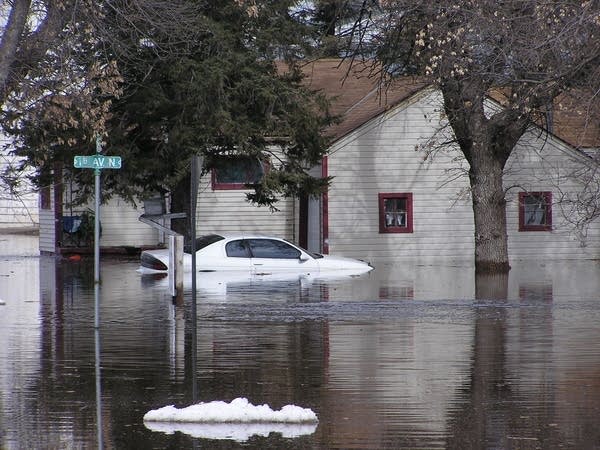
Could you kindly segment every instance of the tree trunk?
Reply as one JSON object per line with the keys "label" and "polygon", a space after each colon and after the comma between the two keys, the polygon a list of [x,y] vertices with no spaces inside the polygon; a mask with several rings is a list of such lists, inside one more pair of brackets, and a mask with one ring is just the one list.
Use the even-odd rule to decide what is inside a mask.
{"label": "tree trunk", "polygon": [[48,1],[42,2],[47,12],[32,34],[23,35],[26,21],[30,14],[31,6],[31,0],[18,0],[13,3],[0,46],[0,103],[6,101],[10,91],[18,88],[18,83],[27,77],[31,69],[37,67],[42,59],[47,53],[48,49],[58,46],[57,38],[65,25],[73,16],[76,2],[71,0],[62,2]]}
{"label": "tree trunk", "polygon": [[506,204],[502,182],[503,176],[504,159],[495,157],[493,150],[483,143],[474,143],[471,154],[471,161],[470,178],[474,216],[475,236],[475,265],[477,273],[494,272],[506,272],[510,269],[508,255],[506,212]]}
{"label": "tree trunk", "polygon": [[10,13],[5,27],[5,31],[0,42],[0,85],[3,93],[8,80],[11,66],[16,56],[20,41],[28,16],[30,8],[31,0],[16,0],[10,9]]}
{"label": "tree trunk", "polygon": [[527,128],[528,118],[512,110],[504,110],[490,118],[487,117],[484,107],[486,87],[478,85],[462,85],[450,79],[442,88],[445,111],[460,148],[470,166],[469,174],[474,217],[475,265],[476,273],[506,272],[510,270],[508,254],[508,242],[506,216],[506,204],[503,186],[503,169],[514,147]]}

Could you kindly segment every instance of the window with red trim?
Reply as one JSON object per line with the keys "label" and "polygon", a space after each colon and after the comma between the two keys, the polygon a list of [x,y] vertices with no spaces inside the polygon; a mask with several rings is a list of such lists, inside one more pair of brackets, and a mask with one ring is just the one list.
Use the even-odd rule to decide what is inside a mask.
{"label": "window with red trim", "polygon": [[413,233],[412,203],[412,193],[379,193],[379,233]]}
{"label": "window with red trim", "polygon": [[268,167],[267,163],[255,157],[245,156],[230,156],[220,158],[216,166],[212,171],[212,186],[214,190],[241,189],[246,189],[251,185],[259,183],[264,175]]}
{"label": "window with red trim", "polygon": [[519,192],[519,231],[550,231],[552,228],[552,192]]}

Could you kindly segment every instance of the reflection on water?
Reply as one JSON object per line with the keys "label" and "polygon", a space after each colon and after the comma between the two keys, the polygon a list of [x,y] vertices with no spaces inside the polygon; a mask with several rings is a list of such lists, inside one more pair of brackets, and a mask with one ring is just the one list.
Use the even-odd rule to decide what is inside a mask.
{"label": "reflection on water", "polygon": [[239,442],[245,442],[255,436],[267,437],[272,433],[280,434],[284,438],[296,438],[301,436],[313,434],[316,430],[318,424],[260,423],[176,423],[154,422],[146,422],[144,426],[153,431],[171,434],[178,432],[188,435],[192,437],[213,440],[231,440]]}
{"label": "reflection on water", "polygon": [[[0,341],[0,448],[95,448],[100,441],[107,448],[190,448],[196,443],[199,448],[413,448],[592,448],[600,446],[598,423],[600,399],[599,263],[539,264],[515,263],[509,277],[475,278],[471,266],[381,266],[366,275],[341,279],[294,277],[290,279],[211,279],[199,284],[196,365],[192,368],[190,294],[185,292],[185,307],[175,307],[158,280],[145,279],[135,272],[137,261],[110,259],[102,260],[101,311],[101,408],[97,413],[95,366],[93,261],[71,261],[1,252],[0,277]],[[241,396],[256,404],[268,403],[274,410],[291,403],[314,410],[320,419],[316,428],[299,434],[269,427],[226,438],[219,427],[157,430],[145,428],[142,418],[148,410],[167,405],[187,406],[191,401],[194,370],[199,401],[230,400]]]}

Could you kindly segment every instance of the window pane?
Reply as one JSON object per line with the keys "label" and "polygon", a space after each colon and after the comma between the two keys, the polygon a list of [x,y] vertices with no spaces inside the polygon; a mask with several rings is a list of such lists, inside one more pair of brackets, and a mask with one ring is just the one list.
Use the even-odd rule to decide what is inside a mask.
{"label": "window pane", "polygon": [[525,225],[547,225],[547,205],[543,194],[533,194],[525,196],[523,200],[524,216],[524,221]]}
{"label": "window pane", "polygon": [[263,166],[257,158],[245,157],[241,156],[237,157],[222,158],[216,170],[216,182],[220,184],[251,184],[258,183],[261,179],[264,173]]}
{"label": "window pane", "polygon": [[247,241],[250,247],[253,258],[265,258],[288,259],[298,259],[300,256],[300,251],[286,243],[281,241],[265,239],[252,239]]}
{"label": "window pane", "polygon": [[384,200],[385,221],[384,223],[385,227],[407,227],[407,200],[404,198],[393,198]]}
{"label": "window pane", "polygon": [[228,257],[236,257],[249,258],[250,255],[246,246],[243,240],[235,240],[237,241],[232,241],[226,244],[226,253]]}

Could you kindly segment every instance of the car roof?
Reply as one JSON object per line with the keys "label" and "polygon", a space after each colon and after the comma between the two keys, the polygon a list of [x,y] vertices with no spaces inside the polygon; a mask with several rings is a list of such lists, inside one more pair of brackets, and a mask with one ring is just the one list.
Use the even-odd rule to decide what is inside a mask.
{"label": "car roof", "polygon": [[262,238],[274,239],[281,240],[286,240],[277,236],[254,233],[243,234],[241,233],[208,233],[204,235],[217,235],[222,237],[227,240],[239,239]]}

